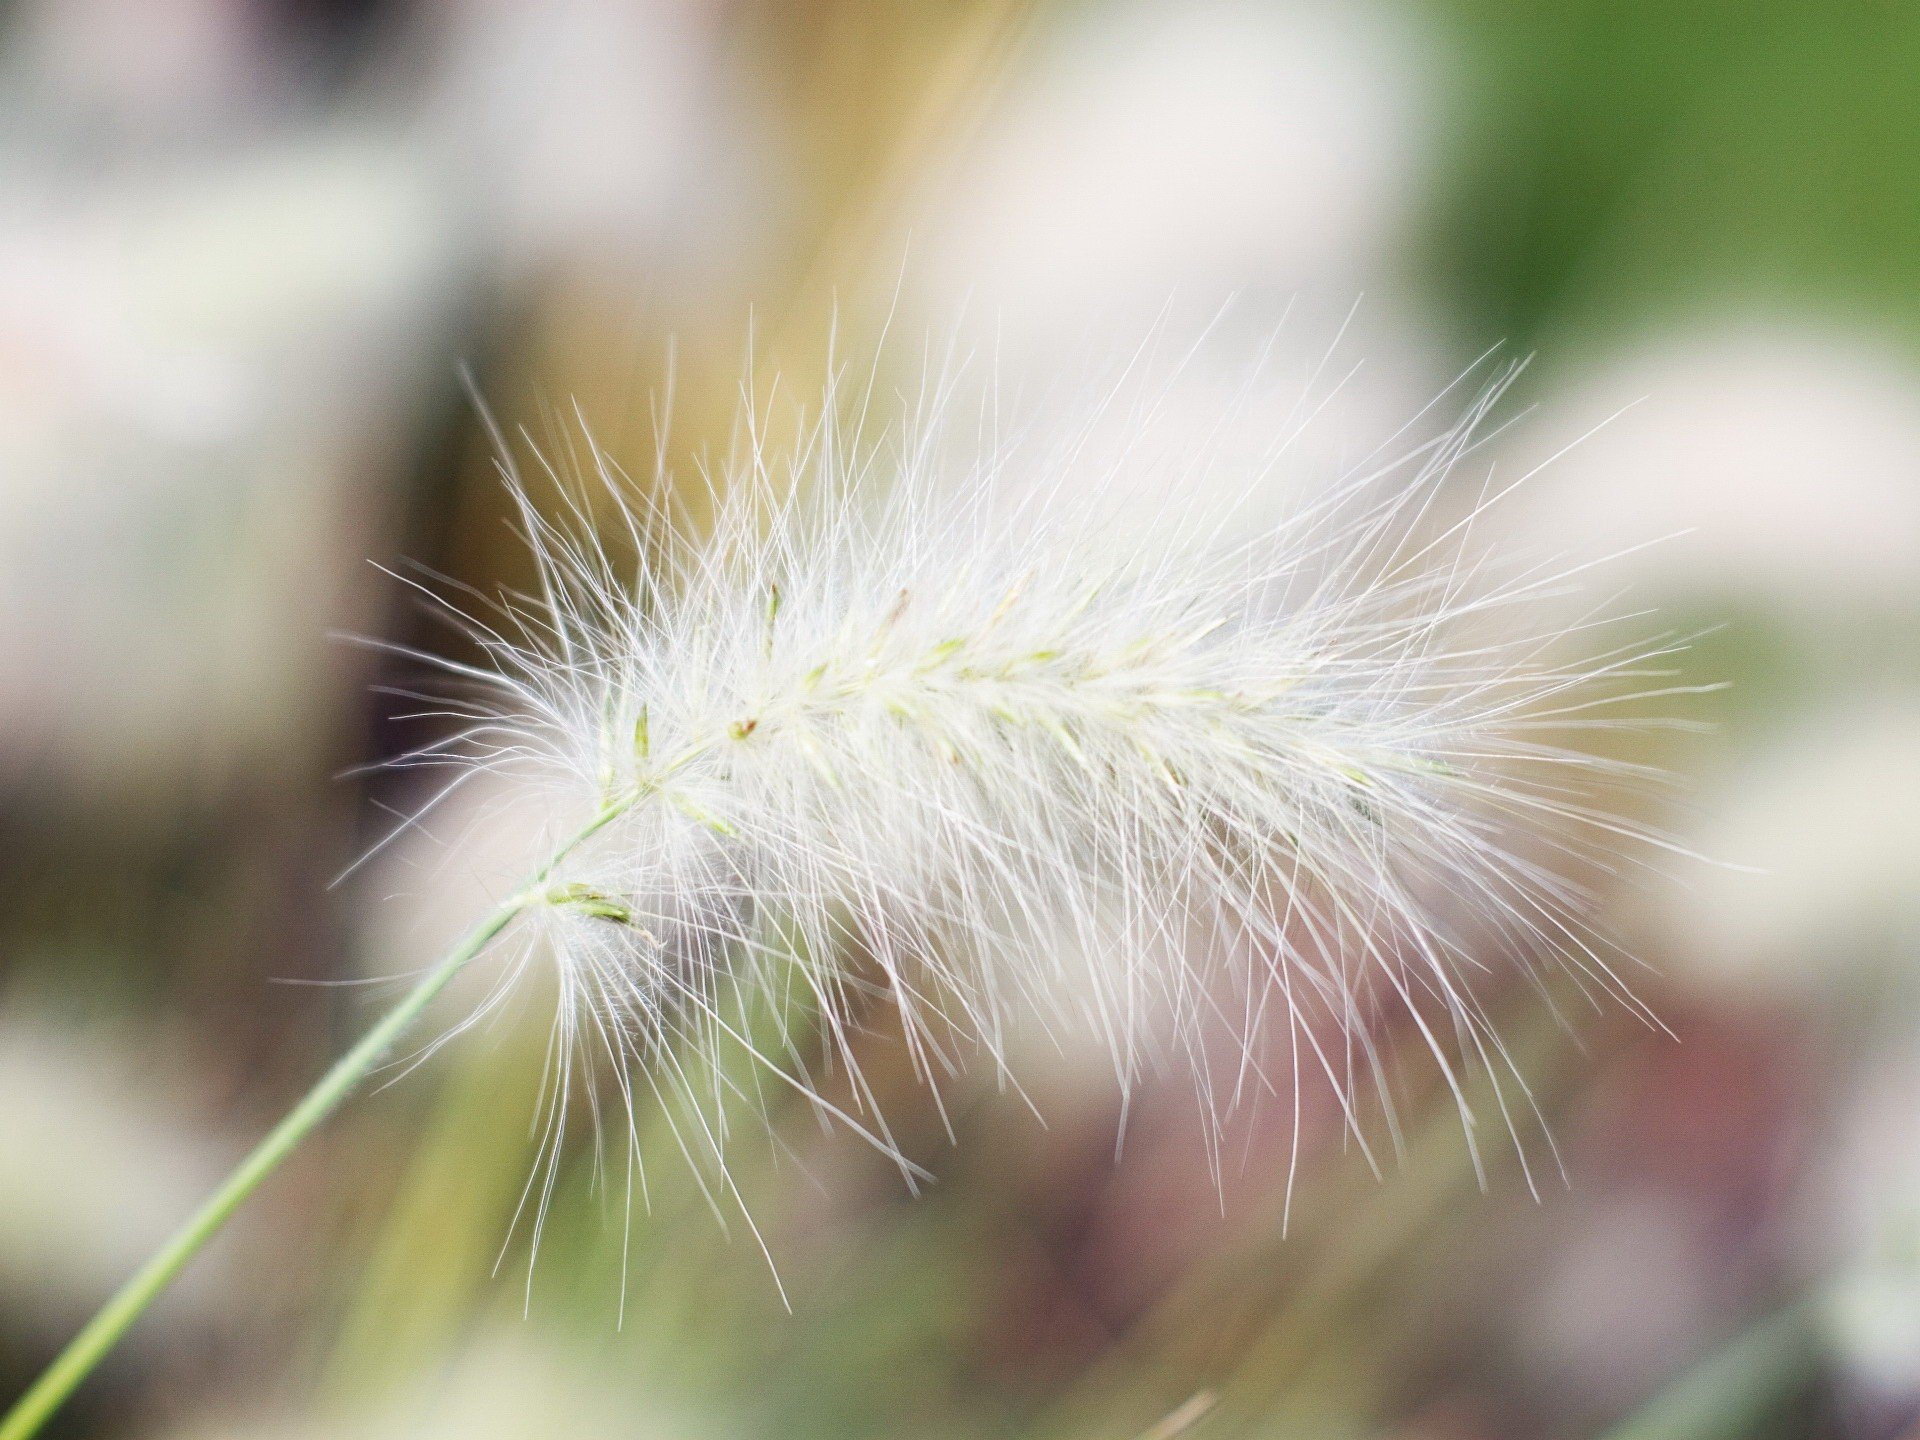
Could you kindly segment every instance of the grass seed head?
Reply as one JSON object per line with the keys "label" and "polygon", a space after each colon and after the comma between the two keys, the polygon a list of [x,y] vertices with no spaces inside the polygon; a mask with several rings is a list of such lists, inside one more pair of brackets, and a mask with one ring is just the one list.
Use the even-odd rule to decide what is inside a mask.
{"label": "grass seed head", "polygon": [[[1611,950],[1584,919],[1581,876],[1643,838],[1591,801],[1614,767],[1564,740],[1606,723],[1610,700],[1647,688],[1649,647],[1571,646],[1552,570],[1503,568],[1476,543],[1475,521],[1496,498],[1455,476],[1496,385],[1457,427],[1383,466],[1376,457],[1256,532],[1239,534],[1171,487],[1158,517],[1116,516],[1064,488],[1074,456],[1025,444],[934,376],[891,424],[873,419],[872,387],[838,383],[778,447],[758,412],[688,506],[685,476],[631,481],[590,445],[545,512],[508,465],[539,585],[460,619],[489,663],[449,665],[465,727],[406,758],[532,788],[592,829],[543,883],[539,908],[560,990],[560,1051],[610,1064],[623,1094],[689,1088],[730,1045],[807,1092],[821,1064],[845,1068],[843,1119],[888,1145],[859,1077],[860,1038],[876,1005],[890,1007],[923,1076],[936,1080],[979,1054],[1004,1064],[1011,1035],[1034,1026],[1098,1043],[1122,1092],[1168,1066],[1190,1070],[1213,1121],[1258,1096],[1325,1082],[1360,1127],[1355,1096],[1387,1089],[1379,1016],[1395,1009],[1446,1069],[1506,1064],[1478,992],[1491,972],[1559,964],[1586,991],[1627,997]],[[772,1035],[742,1019],[756,996],[787,997]],[[724,1131],[702,1124],[702,1145],[718,1155]]]}

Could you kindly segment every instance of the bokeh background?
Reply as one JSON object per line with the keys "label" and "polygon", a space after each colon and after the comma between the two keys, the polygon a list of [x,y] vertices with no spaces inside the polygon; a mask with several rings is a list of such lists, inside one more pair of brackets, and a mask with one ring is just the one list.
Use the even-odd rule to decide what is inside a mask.
{"label": "bokeh background", "polygon": [[1647,963],[1634,987],[1674,1034],[1604,1008],[1557,1023],[1520,993],[1501,1003],[1565,1169],[1489,1138],[1477,1176],[1449,1097],[1409,1078],[1403,1159],[1378,1181],[1322,1116],[1287,1208],[1284,1126],[1249,1121],[1217,1182],[1180,1094],[1140,1095],[1117,1159],[1115,1098],[1068,1057],[1033,1059],[1047,1127],[987,1083],[953,1089],[954,1144],[883,1045],[869,1062],[907,1148],[937,1179],[916,1199],[874,1155],[770,1100],[779,1148],[740,1145],[733,1171],[792,1308],[735,1208],[662,1162],[629,1240],[584,1144],[567,1154],[536,1266],[511,1221],[527,1171],[545,1020],[536,1002],[354,1106],[267,1189],[48,1432],[73,1437],[1135,1437],[1894,1437],[1920,1434],[1920,94],[1920,9],[1864,0],[1266,0],[16,0],[0,14],[0,1391],[11,1395],[393,991],[371,980],[418,966],[472,898],[415,842],[329,885],[420,794],[401,777],[358,770],[416,741],[373,687],[405,676],[336,632],[443,644],[401,586],[365,563],[410,557],[481,589],[525,577],[467,383],[537,440],[563,434],[576,403],[608,450],[646,466],[654,396],[673,372],[676,454],[725,439],[752,327],[757,369],[817,382],[830,313],[852,334],[890,308],[909,335],[987,316],[1009,361],[1046,375],[1104,332],[1203,315],[1322,397],[1301,466],[1329,472],[1379,443],[1492,347],[1531,356],[1469,478],[1552,462],[1498,513],[1514,544],[1611,555],[1608,584],[1701,639],[1678,661],[1682,728],[1621,742],[1680,781],[1635,812],[1725,865],[1676,862],[1599,887],[1608,922]]}

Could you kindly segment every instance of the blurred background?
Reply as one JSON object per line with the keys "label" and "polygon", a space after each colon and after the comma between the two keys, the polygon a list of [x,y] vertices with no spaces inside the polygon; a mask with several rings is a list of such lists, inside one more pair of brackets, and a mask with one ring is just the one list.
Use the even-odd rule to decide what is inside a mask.
{"label": "blurred background", "polygon": [[[769,1100],[781,1149],[741,1145],[734,1172],[792,1308],[735,1207],[714,1212],[686,1167],[658,1163],[629,1238],[583,1144],[564,1158],[537,1266],[512,1219],[527,1173],[546,1016],[535,1002],[355,1105],[265,1190],[48,1433],[74,1437],[1168,1437],[1920,1436],[1920,233],[1920,8],[1807,0],[907,0],[13,0],[0,17],[0,1386],[9,1397],[394,991],[369,981],[420,966],[473,900],[417,840],[328,885],[421,795],[400,776],[350,773],[421,738],[388,718],[404,667],[329,637],[446,643],[379,563],[410,557],[482,590],[526,577],[463,370],[505,423],[560,437],[576,402],[610,454],[650,465],[654,397],[673,373],[675,454],[725,443],[751,325],[759,370],[817,384],[831,313],[854,336],[890,311],[908,336],[984,320],[1007,363],[1044,377],[1114,330],[1207,315],[1315,409],[1299,459],[1310,484],[1379,446],[1491,347],[1532,357],[1464,485],[1550,463],[1494,517],[1515,544],[1601,556],[1673,535],[1607,568],[1608,585],[1702,638],[1680,661],[1680,683],[1731,683],[1668,708],[1703,728],[1616,742],[1682,782],[1636,812],[1714,859],[1601,883],[1599,906],[1647,968],[1634,985],[1673,1037],[1616,1008],[1553,1020],[1527,992],[1496,998],[1564,1164],[1488,1139],[1477,1176],[1449,1096],[1415,1072],[1400,1103],[1405,1155],[1380,1181],[1319,1115],[1287,1210],[1285,1125],[1251,1116],[1215,1183],[1189,1097],[1138,1095],[1119,1158],[1111,1082],[1056,1055],[1032,1063],[1047,1127],[987,1083],[949,1093],[957,1144],[884,1045],[869,1064],[907,1151],[937,1177],[917,1199],[863,1146]],[[1267,413],[1203,364],[1182,390],[1177,425]]]}

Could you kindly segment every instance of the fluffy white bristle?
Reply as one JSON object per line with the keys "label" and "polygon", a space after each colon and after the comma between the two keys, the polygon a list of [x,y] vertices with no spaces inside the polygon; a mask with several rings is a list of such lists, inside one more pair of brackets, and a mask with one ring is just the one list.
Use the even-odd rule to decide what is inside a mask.
{"label": "fluffy white bristle", "polygon": [[[873,420],[871,393],[839,385],[776,446],[751,408],[732,458],[705,475],[684,514],[685,476],[632,483],[585,441],[566,475],[552,467],[561,519],[544,516],[508,466],[541,585],[465,622],[491,665],[451,665],[470,725],[407,759],[509,778],[592,830],[541,883],[538,905],[562,992],[558,1075],[586,1055],[612,1061],[622,1093],[692,1089],[700,1056],[737,1046],[803,1090],[821,1063],[846,1067],[844,1119],[888,1145],[859,1077],[857,1031],[884,1004],[930,1079],[980,1054],[1003,1063],[1009,1033],[1035,1023],[1102,1043],[1123,1092],[1167,1064],[1191,1066],[1208,1115],[1324,1080],[1358,1127],[1355,1095],[1385,1088],[1377,1015],[1398,1007],[1445,1067],[1504,1064],[1473,980],[1500,967],[1560,962],[1588,989],[1627,997],[1582,917],[1577,877],[1595,839],[1629,836],[1586,798],[1604,763],[1555,742],[1591,723],[1645,665],[1644,646],[1567,663],[1565,610],[1540,598],[1560,577],[1541,570],[1495,577],[1470,536],[1489,495],[1461,505],[1447,484],[1496,385],[1462,423],[1387,466],[1374,461],[1252,534],[1172,491],[1153,523],[1113,513],[1056,478],[1082,474],[1085,434],[1037,446],[1000,433],[946,381],[929,381],[892,424]],[[794,1029],[750,1030],[753,1002],[771,990]],[[1151,425],[1151,406],[1093,407],[1113,423]]]}

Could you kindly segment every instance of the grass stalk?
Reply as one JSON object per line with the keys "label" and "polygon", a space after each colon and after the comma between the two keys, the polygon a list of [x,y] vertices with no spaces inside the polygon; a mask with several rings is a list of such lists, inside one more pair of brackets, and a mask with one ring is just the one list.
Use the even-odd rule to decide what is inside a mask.
{"label": "grass stalk", "polygon": [[115,1347],[129,1329],[254,1192],[364,1081],[447,984],[524,910],[542,899],[541,889],[568,854],[626,810],[637,796],[610,803],[548,858],[525,887],[488,914],[389,1011],[348,1050],[243,1159],[199,1209],[112,1295],[0,1419],[0,1440],[30,1440]]}

